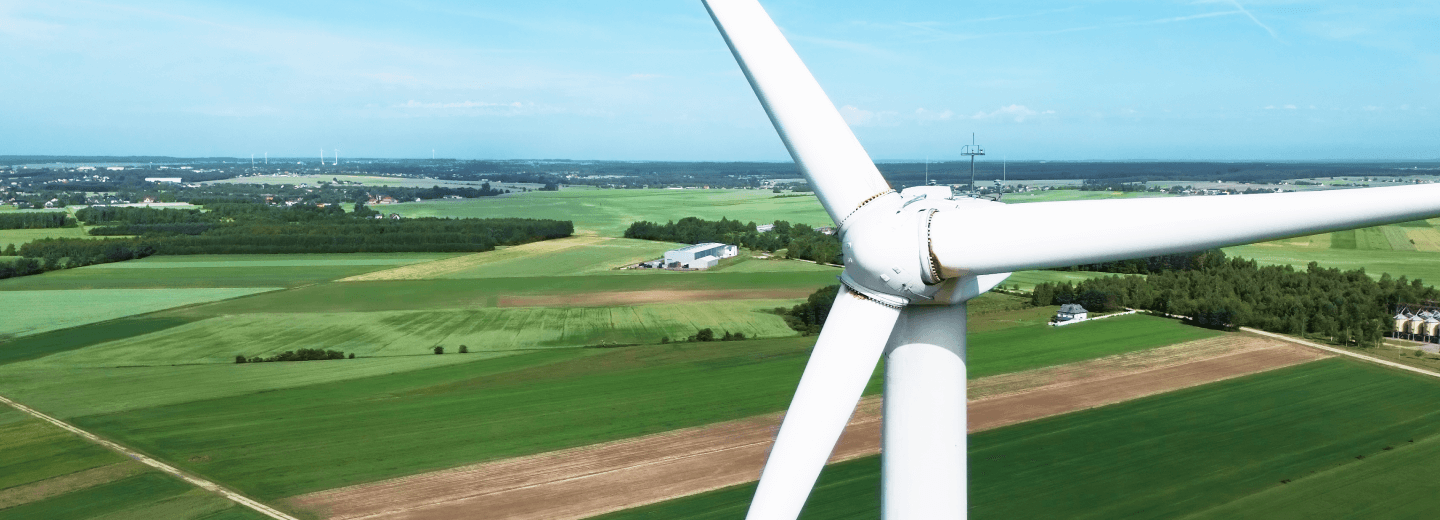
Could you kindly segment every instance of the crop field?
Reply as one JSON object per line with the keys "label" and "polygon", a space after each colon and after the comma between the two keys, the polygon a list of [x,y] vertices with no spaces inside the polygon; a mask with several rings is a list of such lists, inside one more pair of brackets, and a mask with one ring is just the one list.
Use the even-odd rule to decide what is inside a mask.
{"label": "crop field", "polygon": [[74,519],[102,517],[108,518],[243,519],[261,519],[265,517],[214,494],[193,487],[51,425],[0,405],[0,519]]}
{"label": "crop field", "polygon": [[1227,255],[1254,259],[1264,264],[1290,265],[1303,270],[1312,261],[1323,267],[1351,270],[1363,267],[1370,276],[1378,278],[1384,272],[1396,277],[1403,275],[1411,279],[1440,280],[1440,219],[1431,219],[1362,229],[1342,231],[1228,248],[1224,249]]}
{"label": "crop field", "polygon": [[81,227],[71,228],[25,229],[10,229],[0,230],[0,249],[4,249],[13,244],[17,248],[28,242],[43,238],[86,238],[85,229]]}
{"label": "crop field", "polygon": [[968,338],[968,377],[975,378],[1002,373],[1006,373],[1135,351],[1215,336],[1221,333],[1212,330],[1183,325],[1174,320],[1141,315],[1130,315],[1059,327],[1044,325],[1014,327],[988,332],[970,334]]}
{"label": "crop field", "polygon": [[20,336],[54,330],[181,306],[232,298],[272,290],[268,288],[215,288],[211,289],[98,289],[92,290],[0,291],[0,336]]}
{"label": "crop field", "polygon": [[817,226],[834,225],[813,196],[793,196],[779,197],[767,190],[663,190],[565,190],[557,192],[533,192],[515,196],[399,204],[386,209],[408,217],[425,216],[495,218],[501,217],[550,218],[560,215],[574,221],[577,231],[595,233],[603,236],[620,237],[631,222],[643,220],[663,222],[691,216],[709,220],[724,218],[762,224],[780,220]]}
{"label": "crop field", "polygon": [[[111,368],[66,367],[65,359],[85,364],[83,349],[0,367],[0,392],[260,497],[273,498],[485,460],[558,449],[778,411],[787,404],[814,340],[813,336],[736,342],[690,343],[607,349],[553,349],[490,357],[451,354],[316,362]],[[1055,354],[1053,358],[1035,356],[1015,330],[1026,327],[1036,334],[1043,324],[972,335],[971,344],[972,375],[983,375],[1149,347],[1116,334],[1073,325],[1035,344]],[[1151,338],[1188,338],[1197,330],[1166,319],[1135,318],[1129,327]],[[878,392],[881,378],[877,372],[868,392]]]}
{"label": "crop field", "polygon": [[1145,192],[1122,192],[1071,190],[1059,190],[1037,191],[1018,193],[1007,193],[1002,197],[1002,201],[1008,203],[1042,202],[1055,201],[1090,200],[1104,199],[1170,197],[1171,195],[1159,193]]}
{"label": "crop field", "polygon": [[790,300],[736,300],[609,307],[530,307],[339,313],[251,314],[219,316],[144,335],[51,355],[34,362],[30,366],[108,367],[216,363],[233,363],[236,355],[267,356],[302,348],[333,349],[363,357],[428,355],[437,344],[454,353],[463,344],[472,352],[614,344],[658,344],[663,336],[680,340],[703,328],[712,328],[717,334],[738,332],[750,337],[779,337],[796,335],[779,316],[765,311],[794,303]]}
{"label": "crop field", "polygon": [[177,318],[124,318],[29,335],[0,342],[0,365],[37,358],[60,352],[77,349],[92,345],[151,333],[187,323],[191,320]]}
{"label": "crop field", "polygon": [[478,265],[472,268],[441,274],[440,278],[484,278],[507,277],[571,276],[622,273],[615,268],[662,257],[667,250],[684,246],[680,244],[643,240],[618,238],[598,241],[581,247],[570,248],[539,254],[511,257]]}
{"label": "crop field", "polygon": [[102,264],[29,276],[0,280],[0,291],[21,290],[187,288],[294,287],[406,265],[443,259],[455,256],[451,253],[357,253],[351,254],[279,255],[206,255],[154,256],[132,261]]}
{"label": "crop field", "polygon": [[[1433,401],[1440,398],[1440,386],[1435,379],[1336,358],[988,431],[970,436],[970,514],[972,518],[1300,518],[1359,516],[1367,518],[1416,518],[1433,511],[1433,493],[1414,478],[1430,476],[1440,462],[1440,414],[1434,413]],[[827,467],[804,515],[806,520],[875,518],[879,507],[879,458],[869,457]],[[733,518],[743,513],[755,488],[750,484],[599,517],[608,520],[655,519],[691,520]]]}
{"label": "crop field", "polygon": [[468,309],[499,306],[501,297],[540,295],[574,295],[637,291],[687,291],[720,290],[754,293],[748,298],[767,299],[766,293],[797,294],[801,298],[818,288],[836,283],[834,271],[802,271],[798,272],[699,272],[683,273],[661,272],[640,273],[630,276],[550,277],[521,277],[470,279],[404,280],[320,284],[177,311],[184,315],[213,316],[227,314],[262,313],[309,313],[399,311],[434,309]]}
{"label": "crop field", "polygon": [[[317,174],[313,175],[254,175],[204,182],[204,184],[263,184],[282,185],[315,184],[337,180],[345,182],[358,183],[363,186],[427,187],[435,186],[448,187],[479,187],[482,183],[476,182],[404,177],[345,175],[329,175]],[[497,186],[501,183],[495,183],[491,186]]]}

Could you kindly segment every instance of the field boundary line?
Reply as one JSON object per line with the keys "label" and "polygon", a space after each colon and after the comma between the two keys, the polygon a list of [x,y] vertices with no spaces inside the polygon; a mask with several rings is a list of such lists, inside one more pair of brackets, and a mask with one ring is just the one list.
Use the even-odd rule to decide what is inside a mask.
{"label": "field boundary line", "polygon": [[1432,377],[1440,378],[1440,373],[1435,372],[1407,365],[1327,346],[1301,339],[1279,334],[1241,326],[1240,330],[1256,334],[1286,341],[1368,361],[1387,366],[1417,373]]}
{"label": "field boundary line", "polygon": [[193,485],[224,497],[276,520],[298,520],[297,518],[204,479],[190,475],[174,467],[86,431],[0,395],[0,402],[32,416],[45,421],[97,444],[127,456],[137,461],[167,473]]}

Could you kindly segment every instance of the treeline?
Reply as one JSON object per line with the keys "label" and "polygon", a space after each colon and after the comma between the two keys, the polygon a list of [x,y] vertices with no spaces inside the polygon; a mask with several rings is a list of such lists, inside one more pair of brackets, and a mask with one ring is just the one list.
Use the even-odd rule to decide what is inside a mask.
{"label": "treeline", "polygon": [[0,213],[0,229],[39,229],[73,227],[77,226],[76,220],[63,212],[12,212]]}
{"label": "treeline", "polygon": [[1312,261],[1304,271],[1287,266],[1259,266],[1255,261],[1237,258],[1197,270],[1178,270],[1155,273],[1146,276],[1108,277],[1083,281],[1075,285],[1050,283],[1036,285],[1031,302],[1040,305],[1078,303],[1095,312],[1129,307],[1188,317],[1200,325],[1215,328],[1246,326],[1279,333],[1325,337],[1339,344],[1377,345],[1391,326],[1391,312],[1397,303],[1440,299],[1440,292],[1418,280],[1396,279],[1386,274],[1377,281],[1366,275],[1363,269],[1350,271],[1322,268]]}
{"label": "treeline", "polygon": [[1176,270],[1200,270],[1217,267],[1227,262],[1225,254],[1219,249],[1212,249],[1197,252],[1181,253],[1093,264],[1078,265],[1054,270],[1067,271],[1087,271],[1126,274],[1145,274]]}
{"label": "treeline", "polygon": [[624,236],[628,238],[687,243],[717,242],[735,244],[755,250],[770,251],[787,250],[787,257],[834,264],[841,263],[841,247],[837,236],[824,234],[806,224],[792,224],[786,221],[774,221],[771,231],[759,232],[754,222],[745,223],[724,218],[718,221],[709,221],[693,217],[686,218],[661,224],[644,221],[635,222],[626,230]]}
{"label": "treeline", "polygon": [[[247,358],[242,355],[236,355],[235,360],[236,364],[271,362],[311,361],[316,360],[331,360],[346,359],[346,355],[342,352],[333,350],[311,349],[303,348],[296,351],[287,351],[267,358],[258,356]],[[347,358],[354,359],[355,355],[351,353]]]}
{"label": "treeline", "polygon": [[781,316],[789,327],[804,334],[818,334],[823,326],[837,296],[839,289],[839,285],[832,285],[818,290],[810,295],[805,302],[796,305],[789,309],[778,307],[773,310],[774,313]]}

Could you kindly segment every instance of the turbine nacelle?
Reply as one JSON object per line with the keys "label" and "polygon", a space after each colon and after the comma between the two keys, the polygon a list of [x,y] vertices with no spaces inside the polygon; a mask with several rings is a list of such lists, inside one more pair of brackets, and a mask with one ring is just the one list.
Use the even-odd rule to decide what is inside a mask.
{"label": "turbine nacelle", "polygon": [[887,192],[868,201],[846,218],[839,229],[845,265],[840,280],[851,290],[883,305],[897,308],[912,304],[950,305],[970,299],[998,285],[1009,273],[979,276],[942,277],[939,261],[933,254],[930,221],[938,213],[973,209],[978,205],[998,204],[993,201],[957,196],[949,186],[916,186],[898,192]]}

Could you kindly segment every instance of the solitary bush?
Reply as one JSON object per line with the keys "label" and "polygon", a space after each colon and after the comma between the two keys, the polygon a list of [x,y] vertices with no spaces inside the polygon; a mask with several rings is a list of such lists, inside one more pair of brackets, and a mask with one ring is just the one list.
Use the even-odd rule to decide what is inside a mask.
{"label": "solitary bush", "polygon": [[348,359],[355,359],[355,355],[354,353],[350,353],[348,356]]}
{"label": "solitary bush", "polygon": [[713,341],[715,337],[714,331],[710,328],[706,328],[698,330],[695,336],[697,341],[706,342]]}
{"label": "solitary bush", "polygon": [[242,355],[237,355],[235,358],[235,363],[240,364],[248,363],[246,362],[248,361],[246,357]]}
{"label": "solitary bush", "polygon": [[459,348],[459,353],[465,354],[464,353],[469,353],[468,347],[465,345],[461,345]]}
{"label": "solitary bush", "polygon": [[444,353],[444,350],[443,346],[435,346],[433,350],[435,355],[440,355]]}
{"label": "solitary bush", "polygon": [[661,344],[666,344],[670,343],[671,339],[667,336],[663,336],[660,341]]}

